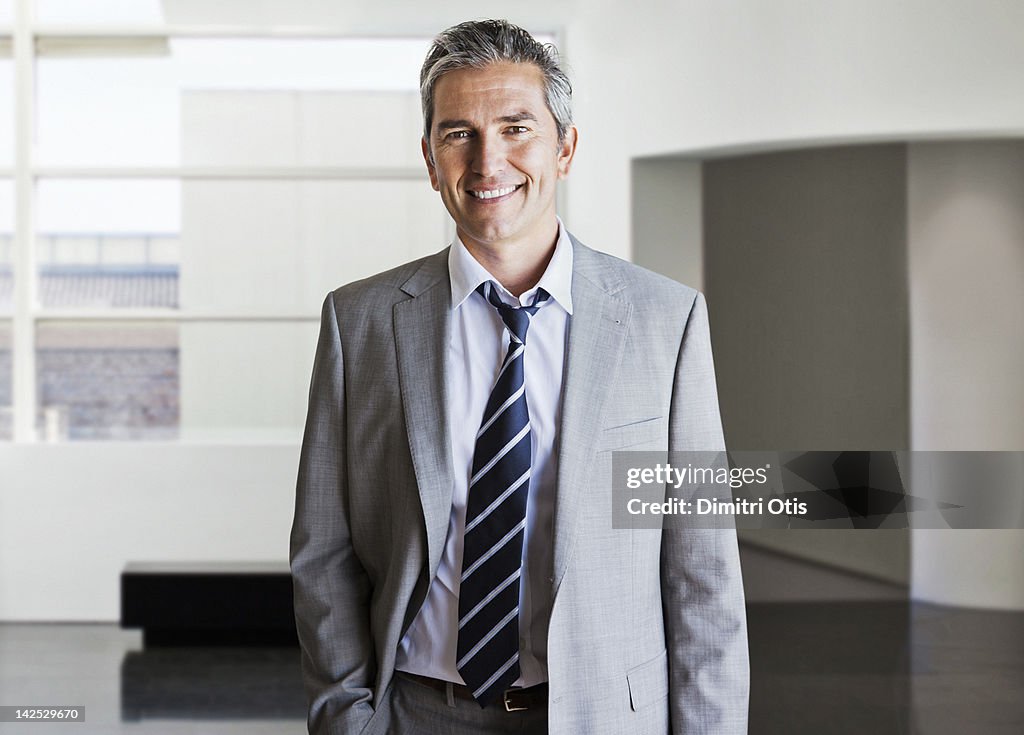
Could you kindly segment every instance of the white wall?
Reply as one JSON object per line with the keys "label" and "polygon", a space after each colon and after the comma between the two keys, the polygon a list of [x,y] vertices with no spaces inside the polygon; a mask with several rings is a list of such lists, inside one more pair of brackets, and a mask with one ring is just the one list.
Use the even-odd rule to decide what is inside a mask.
{"label": "white wall", "polygon": [[630,157],[720,148],[769,148],[825,140],[902,139],[919,135],[957,136],[965,131],[1024,130],[1024,99],[1018,84],[1024,73],[1024,50],[1019,31],[1024,25],[1024,3],[995,0],[867,0],[863,2],[791,0],[728,2],[713,0],[654,0],[626,4],[605,0],[579,4],[569,25],[567,50],[575,78],[575,101],[582,136],[569,191],[570,225],[583,241],[623,256],[629,252]]}
{"label": "white wall", "polygon": [[296,445],[221,445],[80,443],[63,445],[0,446],[0,620],[119,620],[119,574],[128,561],[281,561],[286,559],[298,457]]}
{"label": "white wall", "polygon": [[[908,217],[911,324],[911,429],[914,450],[991,450],[1024,451],[1024,272],[1024,140],[948,144],[918,144],[910,147],[908,179]],[[912,533],[912,595],[918,599],[968,606],[1024,609],[1024,531],[919,531]]]}
{"label": "white wall", "polygon": [[584,0],[520,0],[513,5],[497,0],[442,0],[427,4],[419,0],[390,0],[386,3],[368,3],[357,0],[261,0],[257,3],[247,0],[219,0],[214,3],[204,0],[162,0],[165,21],[176,24],[207,23],[218,25],[270,26],[275,25],[338,29],[357,35],[432,35],[449,26],[468,19],[507,18],[531,30],[540,31],[556,28],[570,21],[577,5],[584,5]]}

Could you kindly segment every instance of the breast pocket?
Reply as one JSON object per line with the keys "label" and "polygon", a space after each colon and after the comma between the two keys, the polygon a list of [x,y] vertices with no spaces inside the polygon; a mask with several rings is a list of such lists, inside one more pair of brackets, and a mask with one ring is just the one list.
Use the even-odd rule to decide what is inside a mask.
{"label": "breast pocket", "polygon": [[599,440],[598,451],[603,452],[621,450],[633,447],[640,448],[646,444],[652,444],[651,449],[658,449],[655,443],[666,438],[666,423],[663,417],[657,416],[607,428],[602,431]]}

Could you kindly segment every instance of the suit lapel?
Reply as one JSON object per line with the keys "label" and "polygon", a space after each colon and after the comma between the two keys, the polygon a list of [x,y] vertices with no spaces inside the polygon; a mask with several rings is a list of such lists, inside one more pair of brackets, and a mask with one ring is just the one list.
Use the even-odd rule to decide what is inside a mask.
{"label": "suit lapel", "polygon": [[425,522],[429,573],[432,579],[439,564],[445,542],[452,502],[453,478],[447,391],[446,356],[451,320],[450,286],[446,250],[426,259],[420,269],[401,287],[411,298],[394,305],[393,314],[401,394],[409,445]]}
{"label": "suit lapel", "polygon": [[595,253],[572,238],[574,260],[572,286],[573,311],[569,328],[558,455],[557,486],[554,516],[554,578],[556,590],[565,572],[574,541],[579,511],[586,501],[584,481],[596,451],[595,432],[599,429],[614,375],[620,359],[633,306],[615,295],[625,287],[613,270],[605,267]]}

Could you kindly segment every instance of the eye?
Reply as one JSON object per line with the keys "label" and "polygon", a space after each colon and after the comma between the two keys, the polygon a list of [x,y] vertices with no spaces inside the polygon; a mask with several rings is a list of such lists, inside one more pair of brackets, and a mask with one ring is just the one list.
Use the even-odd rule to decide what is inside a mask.
{"label": "eye", "polygon": [[512,134],[517,135],[524,134],[529,132],[529,128],[524,126],[518,125],[508,127],[507,131]]}
{"label": "eye", "polygon": [[446,139],[451,140],[458,140],[465,139],[470,137],[470,132],[466,130],[457,130],[449,133],[445,136]]}

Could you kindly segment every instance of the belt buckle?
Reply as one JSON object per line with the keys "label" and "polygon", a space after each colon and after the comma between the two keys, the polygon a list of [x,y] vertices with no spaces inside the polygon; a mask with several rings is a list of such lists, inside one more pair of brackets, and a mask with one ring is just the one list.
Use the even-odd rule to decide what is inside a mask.
{"label": "belt buckle", "polygon": [[513,703],[510,699],[510,694],[517,691],[513,689],[504,690],[503,697],[503,701],[507,712],[522,711],[528,710],[529,706],[520,706]]}

